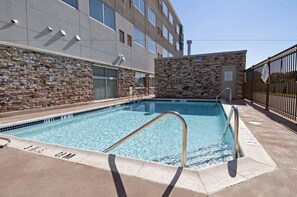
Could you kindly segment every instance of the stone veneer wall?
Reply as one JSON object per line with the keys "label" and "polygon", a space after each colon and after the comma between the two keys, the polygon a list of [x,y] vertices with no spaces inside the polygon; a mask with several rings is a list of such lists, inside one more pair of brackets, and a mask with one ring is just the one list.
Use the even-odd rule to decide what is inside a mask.
{"label": "stone veneer wall", "polygon": [[[214,98],[221,92],[221,67],[224,66],[237,65],[236,98],[243,98],[243,87],[244,73],[246,58],[246,51],[240,51],[236,52],[216,53],[212,54],[198,55],[186,56],[182,58],[171,58],[155,59],[155,96],[161,98],[198,98],[205,99]],[[200,62],[193,62],[194,58],[198,56],[203,58],[204,60]]]}
{"label": "stone veneer wall", "polygon": [[0,112],[15,111],[36,108],[90,101],[93,101],[93,84],[92,65],[90,62],[67,57],[58,56],[10,46],[0,45]]}
{"label": "stone veneer wall", "polygon": [[129,95],[129,87],[132,86],[134,90],[136,81],[135,76],[135,72],[136,71],[123,68],[119,68],[118,75],[118,96],[121,97],[125,97]]}
{"label": "stone veneer wall", "polygon": [[[125,97],[129,96],[129,87],[132,86],[133,88],[133,90],[135,90],[139,93],[143,95],[148,95],[148,88],[146,87],[140,88],[142,87],[138,88],[135,87],[136,81],[135,74],[136,72],[137,71],[124,68],[119,68],[118,73],[118,96],[121,97]],[[146,74],[146,76],[147,78],[149,74]]]}

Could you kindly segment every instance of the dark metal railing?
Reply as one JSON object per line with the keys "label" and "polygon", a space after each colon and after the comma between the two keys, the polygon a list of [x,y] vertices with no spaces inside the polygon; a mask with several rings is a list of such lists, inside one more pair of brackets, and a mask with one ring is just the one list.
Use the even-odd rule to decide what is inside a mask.
{"label": "dark metal railing", "polygon": [[[297,121],[297,45],[296,45],[271,57],[250,68],[245,71],[244,97],[252,102],[254,102],[263,106],[268,110],[272,110],[292,120]],[[265,64],[267,64],[269,69],[269,78],[268,83],[265,83],[261,80],[262,70]]]}

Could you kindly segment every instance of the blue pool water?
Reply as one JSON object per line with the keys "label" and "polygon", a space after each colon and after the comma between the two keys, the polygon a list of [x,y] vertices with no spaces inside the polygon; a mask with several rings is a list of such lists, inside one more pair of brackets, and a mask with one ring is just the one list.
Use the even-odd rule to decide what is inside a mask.
{"label": "blue pool water", "polygon": [[[111,108],[87,113],[69,118],[32,126],[5,132],[7,134],[29,139],[55,144],[60,144],[68,146],[97,151],[102,151],[125,136],[162,113],[169,111],[176,111],[182,115],[188,126],[187,166],[197,168],[203,167],[230,160],[232,160],[232,141],[231,132],[227,132],[227,135],[223,136],[223,130],[226,123],[226,118],[220,104],[217,105],[213,102],[183,102],[161,101],[144,101],[116,106]],[[176,117],[168,116],[155,123],[113,150],[110,153],[123,156],[153,161],[179,166],[181,162],[182,130],[182,126]]]}

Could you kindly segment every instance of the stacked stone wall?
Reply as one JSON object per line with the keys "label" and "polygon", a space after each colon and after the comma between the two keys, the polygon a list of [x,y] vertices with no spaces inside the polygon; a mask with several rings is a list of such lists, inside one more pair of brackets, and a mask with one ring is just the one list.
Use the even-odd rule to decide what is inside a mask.
{"label": "stacked stone wall", "polygon": [[118,96],[121,97],[125,97],[129,96],[129,87],[132,86],[134,90],[135,88],[136,81],[135,76],[135,72],[136,71],[123,68],[119,68],[118,75]]}
{"label": "stacked stone wall", "polygon": [[[148,78],[149,74],[146,73],[146,78],[145,87],[136,87],[136,81],[135,74],[136,72],[137,71],[124,68],[119,68],[118,75],[118,93],[119,97],[125,97],[129,96],[129,87],[132,86],[133,90],[134,90],[140,94],[143,95],[148,95],[149,91],[151,92],[149,93],[153,93],[153,90],[153,88],[148,88]],[[148,89],[152,89],[152,90],[150,90]]]}
{"label": "stacked stone wall", "polygon": [[214,98],[221,92],[221,74],[222,66],[237,66],[236,91],[236,98],[243,98],[243,87],[244,73],[246,58],[246,51],[242,51],[242,52],[210,54],[206,55],[188,56],[181,58],[171,58],[155,59],[155,96],[161,98],[194,98],[207,99]]}
{"label": "stacked stone wall", "polygon": [[0,112],[17,111],[21,110],[69,104],[91,101],[93,100],[93,90],[92,65],[90,62],[67,57],[58,56],[10,46],[0,45]]}

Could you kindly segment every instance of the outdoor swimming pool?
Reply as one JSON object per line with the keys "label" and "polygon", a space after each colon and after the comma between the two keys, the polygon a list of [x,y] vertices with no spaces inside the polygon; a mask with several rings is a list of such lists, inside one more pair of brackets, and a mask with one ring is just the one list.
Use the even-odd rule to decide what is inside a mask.
{"label": "outdoor swimming pool", "polygon": [[[221,104],[216,105],[215,102],[206,102],[170,100],[144,100],[144,101],[115,106],[81,114],[76,114],[68,116],[63,116],[60,120],[50,121],[44,121],[44,123],[25,127],[4,132],[6,134],[32,140],[96,151],[100,152],[138,128],[159,115],[164,112],[173,111],[180,113],[187,123],[188,127],[187,166],[194,168],[200,168],[227,161],[232,160],[233,156],[233,140],[230,130],[223,136],[223,132],[226,122],[226,117],[222,108]],[[114,149],[110,153],[123,156],[140,159],[164,163],[166,164],[180,166],[181,162],[182,130],[182,126],[176,117],[167,116],[155,123],[127,141]]]}

